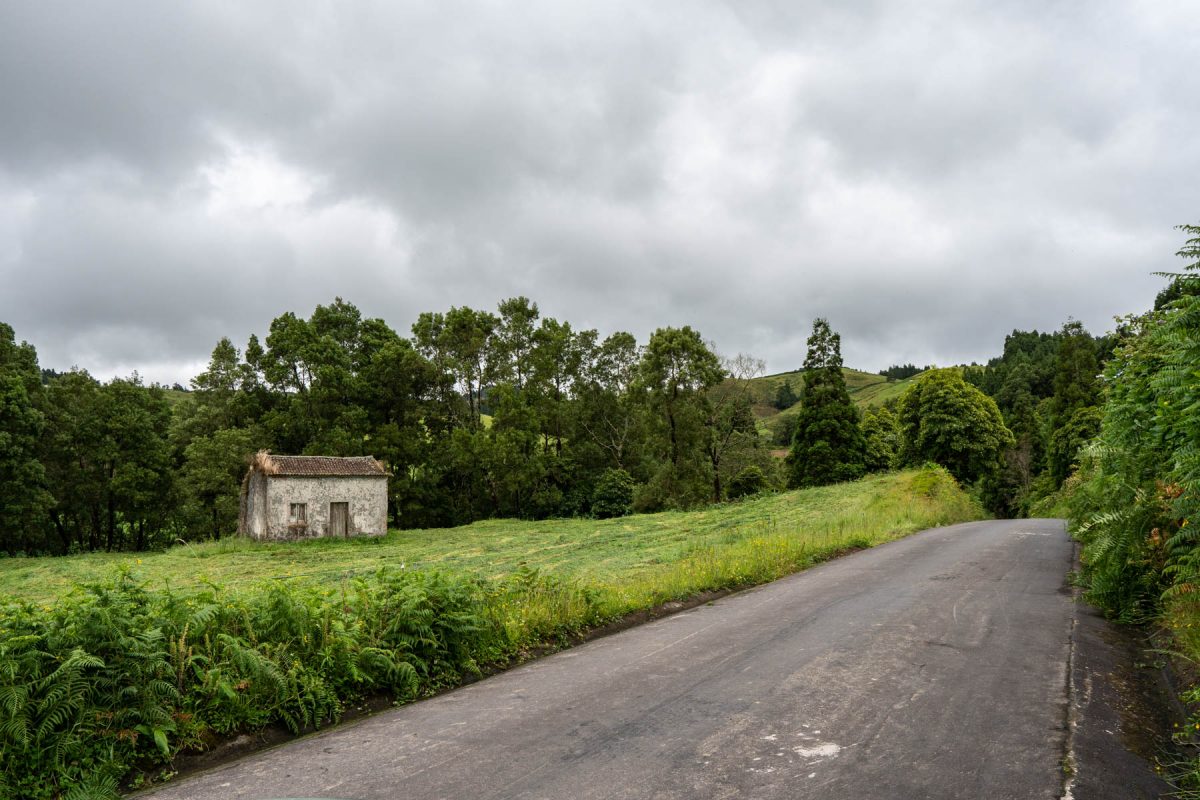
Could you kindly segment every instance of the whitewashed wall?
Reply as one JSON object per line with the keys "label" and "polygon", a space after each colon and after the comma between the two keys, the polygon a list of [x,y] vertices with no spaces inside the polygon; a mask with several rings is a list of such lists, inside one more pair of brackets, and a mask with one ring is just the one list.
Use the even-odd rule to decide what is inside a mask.
{"label": "whitewashed wall", "polygon": [[[268,476],[267,481],[265,516],[265,530],[251,524],[251,534],[257,538],[285,538],[329,536],[330,503],[346,501],[349,505],[349,535],[379,535],[387,532],[387,480],[386,476],[372,477],[294,477]],[[307,503],[307,530],[297,530],[288,527],[291,503]]]}

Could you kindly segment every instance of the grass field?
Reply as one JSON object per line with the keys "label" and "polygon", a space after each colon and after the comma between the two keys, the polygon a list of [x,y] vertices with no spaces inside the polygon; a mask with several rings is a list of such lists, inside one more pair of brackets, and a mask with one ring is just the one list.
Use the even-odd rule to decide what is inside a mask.
{"label": "grass field", "polygon": [[176,547],[162,553],[106,554],[0,560],[0,593],[48,604],[80,584],[108,578],[122,565],[131,569],[153,589],[187,590],[213,583],[231,589],[273,578],[336,583],[348,577],[373,573],[384,566],[465,571],[482,578],[501,578],[523,568],[532,568],[593,584],[627,583],[649,576],[707,544],[730,545],[773,536],[821,545],[860,537],[862,544],[876,543],[929,526],[962,520],[977,512],[944,490],[934,495],[913,486],[922,473],[912,471],[871,477],[855,483],[777,494],[692,512],[668,512],[601,521],[581,519],[541,521],[495,520],[449,529],[394,531],[380,538],[261,544],[240,538]]}

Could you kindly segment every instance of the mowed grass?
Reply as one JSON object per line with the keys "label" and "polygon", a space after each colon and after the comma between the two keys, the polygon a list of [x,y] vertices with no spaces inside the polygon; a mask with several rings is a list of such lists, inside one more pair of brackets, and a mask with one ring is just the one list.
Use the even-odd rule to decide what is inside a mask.
{"label": "mowed grass", "polygon": [[263,544],[240,538],[174,547],[162,553],[98,554],[51,558],[0,559],[0,593],[49,605],[79,585],[111,578],[120,568],[130,569],[148,588],[187,592],[215,585],[231,592],[270,580],[337,584],[358,576],[372,575],[383,567],[464,572],[483,579],[502,579],[530,569],[584,586],[620,590],[621,599],[614,612],[700,591],[768,580],[823,559],[840,550],[874,545],[929,527],[980,518],[981,512],[942,470],[925,469],[873,476],[853,483],[770,495],[696,511],[638,515],[605,521],[581,519],[540,521],[492,520],[450,529],[392,531],[384,537]]}

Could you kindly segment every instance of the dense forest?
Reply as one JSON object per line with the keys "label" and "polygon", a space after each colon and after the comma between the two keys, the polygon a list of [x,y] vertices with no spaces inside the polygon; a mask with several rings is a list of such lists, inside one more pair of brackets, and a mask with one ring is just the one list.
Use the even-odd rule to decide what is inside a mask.
{"label": "dense forest", "polygon": [[339,298],[305,318],[286,312],[272,321],[264,341],[252,335],[241,350],[228,337],[217,342],[206,370],[192,380],[190,390],[144,385],[137,375],[102,383],[78,368],[64,373],[40,368],[35,351],[0,322],[0,507],[5,511],[0,552],[18,554],[147,549],[234,532],[247,456],[263,448],[278,453],[376,456],[391,470],[390,501],[393,524],[404,527],[450,526],[488,517],[603,517],[725,501],[766,490],[831,483],[924,460],[943,464],[998,514],[1019,515],[1063,485],[1081,448],[1100,428],[1100,368],[1115,348],[1115,337],[1096,339],[1074,321],[1053,333],[1013,331],[999,356],[983,366],[936,370],[899,364],[881,374],[915,382],[908,394],[862,412],[846,395],[839,337],[822,318],[814,323],[800,387],[782,383],[771,404],[800,410],[787,419],[787,459],[773,457],[770,433],[755,420],[752,384],[764,365],[746,354],[724,359],[693,327],[657,329],[643,345],[622,331],[605,337],[540,314],[537,304],[521,296],[502,302],[494,313],[462,307],[420,315],[407,338]]}

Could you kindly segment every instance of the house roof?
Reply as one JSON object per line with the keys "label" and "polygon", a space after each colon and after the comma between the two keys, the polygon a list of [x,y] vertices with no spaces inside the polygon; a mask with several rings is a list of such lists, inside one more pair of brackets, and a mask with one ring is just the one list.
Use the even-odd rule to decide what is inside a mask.
{"label": "house roof", "polygon": [[382,477],[388,475],[381,463],[371,456],[361,457],[295,456],[260,453],[254,457],[252,467],[272,476],[321,477],[331,476],[338,477]]}

